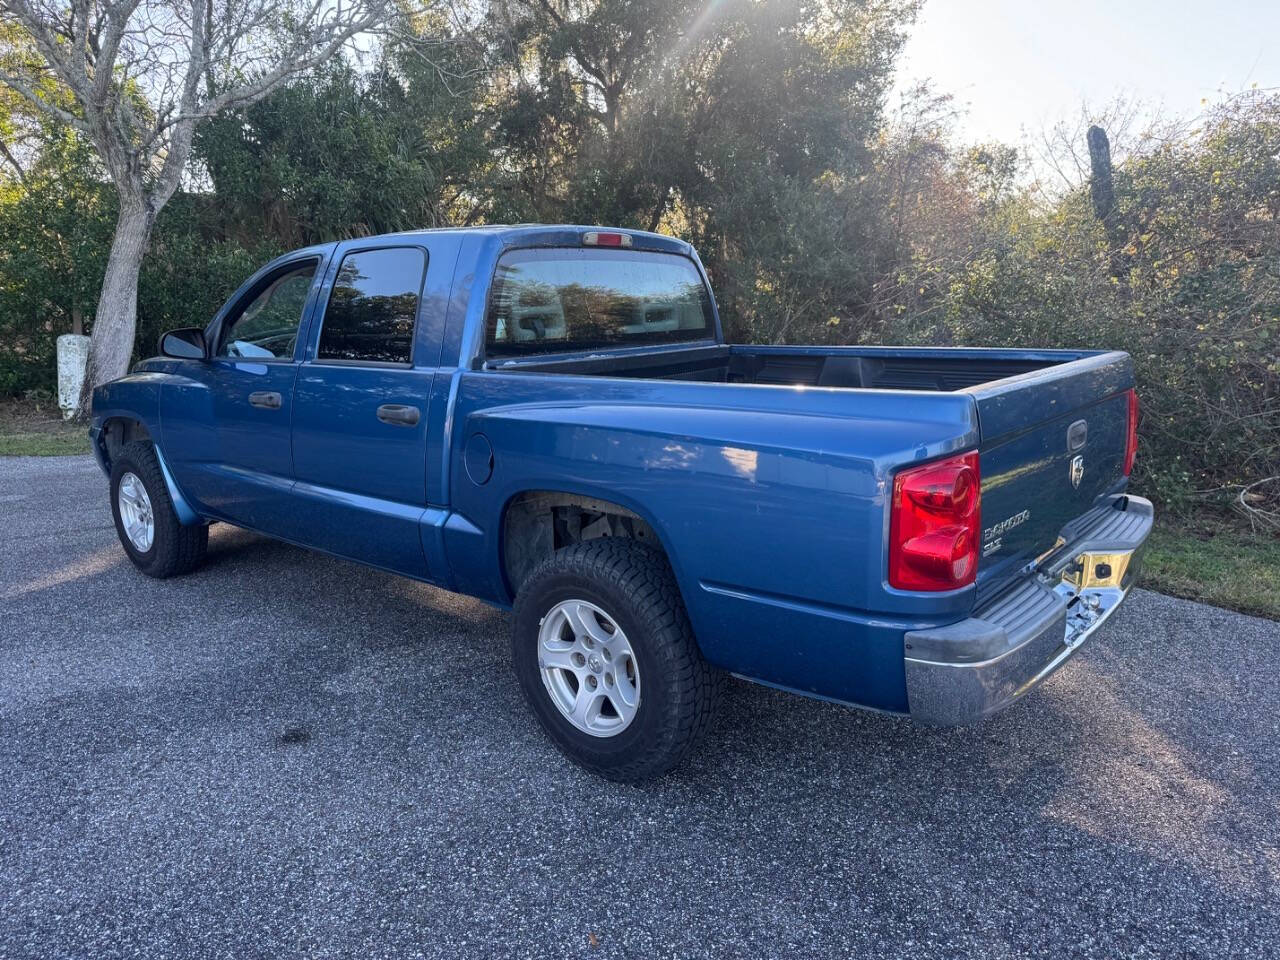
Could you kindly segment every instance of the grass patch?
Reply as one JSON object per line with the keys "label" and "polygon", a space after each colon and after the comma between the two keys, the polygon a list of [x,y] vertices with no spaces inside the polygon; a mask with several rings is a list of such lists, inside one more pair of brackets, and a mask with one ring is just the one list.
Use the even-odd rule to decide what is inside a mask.
{"label": "grass patch", "polygon": [[58,456],[87,454],[91,452],[90,444],[84,428],[71,435],[47,433],[16,433],[0,432],[0,456]]}
{"label": "grass patch", "polygon": [[55,456],[87,454],[91,452],[87,431],[87,425],[81,422],[65,422],[59,409],[52,401],[36,400],[0,402],[0,456]]}
{"label": "grass patch", "polygon": [[1176,517],[1158,520],[1147,547],[1140,582],[1141,586],[1164,593],[1264,617],[1280,620],[1280,537],[1263,533],[1254,533],[1236,517],[1220,516],[1191,521]]}

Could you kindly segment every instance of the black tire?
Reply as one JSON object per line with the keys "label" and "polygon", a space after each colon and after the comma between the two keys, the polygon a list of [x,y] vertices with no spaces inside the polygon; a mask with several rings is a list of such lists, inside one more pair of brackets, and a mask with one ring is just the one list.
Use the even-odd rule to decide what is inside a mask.
{"label": "black tire", "polygon": [[[111,472],[110,493],[112,512],[119,540],[128,557],[141,572],[153,578],[162,579],[187,573],[203,564],[207,549],[208,529],[204,524],[185,526],[178,521],[153,445],[148,441],[135,441],[126,445],[114,459]],[[141,481],[150,502],[154,523],[154,537],[150,547],[145,553],[138,550],[127,535],[120,515],[119,488],[121,477],[130,472]]]}
{"label": "black tire", "polygon": [[[700,655],[674,576],[664,555],[649,546],[625,539],[603,538],[567,547],[539,565],[522,585],[515,603],[512,624],[513,662],[519,683],[530,707],[556,746],[569,758],[591,772],[614,781],[635,783],[661,776],[682,761],[710,722],[719,692],[721,674]],[[636,659],[641,678],[639,702],[633,721],[617,734],[602,738],[579,730],[559,710],[544,685],[538,660],[539,629],[544,618],[558,603],[571,599],[585,600],[601,608],[624,632]]]}

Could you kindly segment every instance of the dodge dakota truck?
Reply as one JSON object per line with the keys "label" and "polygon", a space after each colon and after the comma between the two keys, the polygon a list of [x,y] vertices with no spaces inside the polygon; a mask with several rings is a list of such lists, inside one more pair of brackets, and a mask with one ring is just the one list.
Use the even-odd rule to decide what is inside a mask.
{"label": "dodge dakota truck", "polygon": [[1130,357],[1110,351],[738,345],[727,343],[703,266],[688,243],[651,233],[590,227],[521,225],[413,232],[311,246],[278,258],[251,276],[205,326],[164,334],[157,356],[94,392],[91,440],[110,483],[110,504],[123,550],[142,573],[162,579],[200,566],[212,521],[232,524],[510,608],[513,672],[533,714],[565,755],[597,774],[631,783],[666,772],[684,756],[708,721],[724,674],[933,724],[966,724],[1007,706],[1054,672],[1111,615],[1132,584],[1154,515],[1149,501],[1125,492],[1136,450],[1138,408]]}

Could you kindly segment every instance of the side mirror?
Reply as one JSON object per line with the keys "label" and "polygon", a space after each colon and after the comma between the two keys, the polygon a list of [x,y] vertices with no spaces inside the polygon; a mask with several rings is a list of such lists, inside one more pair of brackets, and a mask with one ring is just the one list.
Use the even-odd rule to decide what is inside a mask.
{"label": "side mirror", "polygon": [[180,359],[207,359],[207,348],[202,328],[193,327],[176,329],[163,334],[159,343],[159,350],[163,356]]}

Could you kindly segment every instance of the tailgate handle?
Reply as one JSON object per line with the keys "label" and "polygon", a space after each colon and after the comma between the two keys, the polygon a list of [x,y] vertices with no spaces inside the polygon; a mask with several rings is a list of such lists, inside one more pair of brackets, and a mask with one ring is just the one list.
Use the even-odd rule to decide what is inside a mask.
{"label": "tailgate handle", "polygon": [[419,409],[413,406],[398,404],[383,404],[377,408],[377,418],[384,423],[407,426],[412,426],[418,423],[420,415]]}
{"label": "tailgate handle", "polygon": [[1087,421],[1082,419],[1071,424],[1067,432],[1067,439],[1069,451],[1073,452],[1080,449],[1085,446],[1087,438]]}

